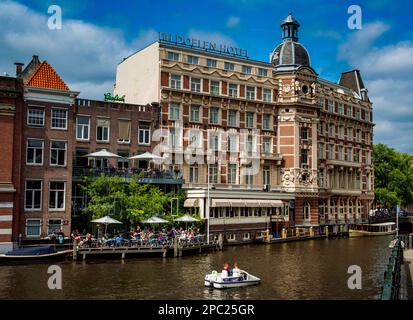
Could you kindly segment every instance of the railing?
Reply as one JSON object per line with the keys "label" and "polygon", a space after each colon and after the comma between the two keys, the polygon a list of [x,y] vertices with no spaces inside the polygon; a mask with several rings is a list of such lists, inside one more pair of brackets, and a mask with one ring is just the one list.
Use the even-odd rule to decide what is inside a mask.
{"label": "railing", "polygon": [[97,168],[73,167],[73,176],[76,178],[81,178],[84,176],[95,177],[104,174],[108,176],[119,176],[128,179],[132,178],[135,175],[139,175],[139,182],[144,183],[168,183],[183,184],[184,182],[181,172],[163,171],[146,171],[141,169],[129,168],[131,169],[109,168],[103,168],[105,169]]}
{"label": "railing", "polygon": [[403,258],[403,252],[401,243],[401,239],[397,239],[392,250],[386,270],[384,274],[384,282],[381,296],[381,300],[399,300],[400,298],[401,269]]}

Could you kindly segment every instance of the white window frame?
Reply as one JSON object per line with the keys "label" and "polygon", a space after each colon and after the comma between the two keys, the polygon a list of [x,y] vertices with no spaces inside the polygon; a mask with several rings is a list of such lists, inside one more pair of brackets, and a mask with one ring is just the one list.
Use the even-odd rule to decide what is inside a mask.
{"label": "white window frame", "polygon": [[[45,111],[43,107],[42,109],[29,106],[27,110],[27,126],[32,127],[44,127],[45,125]],[[42,124],[32,124],[29,122],[30,116],[30,111],[38,111],[42,113]]]}
{"label": "white window frame", "polygon": [[[141,124],[139,121],[138,126],[138,144],[141,145],[150,145],[151,143],[151,127],[149,121],[147,124],[149,128],[150,129],[141,129]],[[141,130],[143,133],[144,138],[146,137],[145,132],[148,131],[148,142],[141,142],[140,137]]]}
{"label": "white window frame", "polygon": [[258,68],[258,76],[265,77],[269,76],[268,75],[268,70],[263,68]]}
{"label": "white window frame", "polygon": [[[26,211],[33,212],[37,212],[42,211],[43,199],[43,180],[31,179],[27,179],[25,180],[24,199],[24,210]],[[40,181],[41,184],[40,189],[40,208],[30,208],[26,207],[27,193],[27,182],[30,181]],[[39,189],[30,189],[33,195],[33,191]],[[32,206],[34,202],[32,200]],[[33,199],[34,201],[34,196]]]}
{"label": "white window frame", "polygon": [[187,55],[187,63],[189,64],[198,65],[199,63],[199,57],[191,55]]}
{"label": "white window frame", "polygon": [[242,66],[242,73],[247,74],[252,74],[252,68],[251,66],[243,65]]}
{"label": "white window frame", "polygon": [[[196,92],[201,92],[201,79],[199,78],[195,78],[191,77],[190,83],[191,89],[191,91]],[[197,82],[198,81],[200,82]]]}
{"label": "white window frame", "polygon": [[236,184],[237,182],[237,165],[234,163],[229,163],[227,167],[227,183],[230,184]]}
{"label": "white window frame", "polygon": [[[171,51],[167,51],[167,59],[171,61],[180,61],[180,54],[176,52]],[[177,56],[177,60],[176,58]]]}
{"label": "white window frame", "polygon": [[267,88],[263,88],[263,101],[266,102],[271,102],[272,100],[272,90]]}
{"label": "white window frame", "polygon": [[[31,138],[27,138],[26,143],[26,165],[31,166],[43,166],[44,162],[44,150],[45,144],[43,139]],[[29,145],[28,147],[29,141],[30,140],[34,140],[41,141],[42,143],[42,162],[40,163],[34,163],[28,162],[28,153]]]}
{"label": "white window frame", "polygon": [[[221,91],[221,86],[220,81],[214,80],[210,80],[210,93],[213,95],[219,95]],[[214,92],[213,88],[217,88],[218,89],[217,92]],[[212,83],[218,83],[218,86],[212,85]]]}
{"label": "white window frame", "polygon": [[[231,97],[238,98],[239,86],[238,84],[232,83],[228,83],[228,96]],[[232,89],[231,87],[232,85]]]}
{"label": "white window frame", "polygon": [[[169,84],[170,88],[180,90],[182,89],[182,75],[176,74],[170,74],[170,82]],[[176,78],[175,80],[174,77],[176,77]],[[177,79],[178,78],[179,76],[179,79]]]}
{"label": "white window frame", "polygon": [[[251,86],[246,86],[245,91],[245,96],[247,100],[255,100],[256,98],[256,88]],[[251,90],[252,89],[254,90]]]}
{"label": "white window frame", "polygon": [[[96,122],[96,141],[99,142],[108,143],[110,140],[110,121],[108,126],[98,126]],[[107,128],[107,140],[103,139],[104,137],[104,131],[102,128],[102,139],[98,139],[98,127]],[[108,118],[103,118],[99,117],[96,119],[106,119]]]}
{"label": "white window frame", "polygon": [[[221,118],[220,115],[220,108],[218,107],[210,107],[208,110],[208,120],[209,124],[214,125],[219,125],[220,123]],[[212,112],[213,110],[215,111],[216,109],[217,113],[216,112],[217,117],[216,122],[212,122],[211,119]]]}
{"label": "white window frame", "polygon": [[272,137],[266,136],[265,135],[262,139],[262,152],[265,154],[272,154],[273,149],[272,142]]}
{"label": "white window frame", "polygon": [[[42,219],[38,218],[28,218],[30,219],[26,219],[25,230],[26,239],[27,238],[37,238],[41,236],[42,228]],[[35,235],[28,235],[27,230],[28,232],[28,222],[30,221],[39,221],[39,234]]]}
{"label": "white window frame", "polygon": [[[181,107],[180,103],[174,102],[170,102],[168,110],[168,119],[171,121],[179,121],[181,118]],[[175,112],[173,113],[171,113],[172,108],[171,108],[173,105],[175,109],[177,106],[178,112],[178,117],[175,117]]]}
{"label": "white window frame", "polygon": [[228,71],[235,71],[235,64],[231,62],[224,62],[224,69]]}
{"label": "white window frame", "polygon": [[[272,114],[270,113],[264,113],[262,116],[262,129],[265,130],[272,130]],[[268,117],[270,118],[267,118],[268,122],[268,126],[265,125],[266,122],[266,117]]]}
{"label": "white window frame", "polygon": [[[50,140],[50,156],[49,165],[53,167],[66,167],[67,165],[68,144],[68,141],[66,140]],[[63,142],[65,143],[65,147],[64,151],[65,151],[64,163],[63,165],[59,164],[53,164],[52,161],[52,149],[61,150],[61,149],[52,148],[53,141],[54,142]],[[58,157],[57,158],[58,160]]]}
{"label": "white window frame", "polygon": [[[90,120],[90,116],[86,115],[77,115],[76,118],[76,140],[79,141],[90,141],[90,130],[91,124],[90,126],[91,121]],[[86,124],[79,124],[78,121],[80,117],[87,118],[88,118],[87,130],[87,134],[88,138],[87,139],[83,138],[84,136]],[[78,138],[78,130],[79,126],[81,126],[82,138]]]}
{"label": "white window frame", "polygon": [[[51,220],[60,221],[60,227],[57,229],[61,229],[63,226],[63,219],[61,218],[48,218],[47,223],[47,234],[51,234],[54,230],[51,232],[49,229],[51,224],[50,223]],[[58,224],[54,224],[52,225],[56,225]]]}
{"label": "white window frame", "polygon": [[[190,110],[189,121],[191,122],[200,123],[201,121],[201,106],[199,105],[190,105]],[[197,120],[193,118],[193,117],[194,112],[192,111],[196,109],[198,109],[197,114],[198,114],[198,118]]]}
{"label": "white window frame", "polygon": [[[51,119],[50,117],[51,125],[51,129],[56,130],[67,130],[68,122],[68,109],[60,108],[52,108],[51,111]],[[55,111],[56,111],[59,110],[64,111],[66,116],[65,119],[65,127],[54,127],[53,124],[53,118],[54,120],[53,113]],[[63,118],[58,118],[61,119]]]}
{"label": "white window frame", "polygon": [[305,201],[303,205],[303,220],[306,221],[311,221],[311,207],[309,203],[310,202]]}
{"label": "white window frame", "polygon": [[[227,125],[231,127],[237,127],[238,125],[238,111],[236,110],[230,110],[232,109],[228,110],[228,116]],[[230,123],[230,113],[233,112],[235,113],[235,123]]]}
{"label": "white window frame", "polygon": [[195,184],[199,182],[199,168],[198,164],[194,163],[196,164],[191,164],[189,167],[189,182]]}
{"label": "white window frame", "polygon": [[[64,181],[49,181],[48,204],[48,211],[51,212],[55,212],[59,211],[62,212],[66,210],[66,182]],[[51,194],[52,190],[51,187],[51,183],[63,183],[64,188],[63,191],[63,208],[51,208],[50,205]],[[61,190],[55,189],[52,191],[56,192],[55,195],[55,199],[56,201],[58,197],[58,192],[61,192]],[[56,202],[57,205],[57,200]]]}
{"label": "white window frame", "polygon": [[238,135],[236,134],[228,134],[227,139],[227,151],[230,152],[238,152]]}
{"label": "white window frame", "polygon": [[[248,128],[254,128],[255,120],[255,113],[253,112],[246,112],[245,115],[245,127]],[[249,125],[249,119],[251,119],[247,116],[251,114],[252,114],[252,125]]]}
{"label": "white window frame", "polygon": [[206,66],[209,67],[216,68],[217,66],[217,60],[213,59],[211,59],[207,58],[206,62]]}

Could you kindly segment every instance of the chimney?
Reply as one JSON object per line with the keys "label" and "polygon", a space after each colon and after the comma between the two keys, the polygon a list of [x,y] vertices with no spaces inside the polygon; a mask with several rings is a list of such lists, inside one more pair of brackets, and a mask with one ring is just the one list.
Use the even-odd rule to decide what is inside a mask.
{"label": "chimney", "polygon": [[39,57],[38,55],[33,55],[32,60],[36,65],[40,64]]}
{"label": "chimney", "polygon": [[24,66],[24,63],[16,62],[14,64],[16,67],[16,75],[17,77],[21,75],[22,71],[22,67]]}

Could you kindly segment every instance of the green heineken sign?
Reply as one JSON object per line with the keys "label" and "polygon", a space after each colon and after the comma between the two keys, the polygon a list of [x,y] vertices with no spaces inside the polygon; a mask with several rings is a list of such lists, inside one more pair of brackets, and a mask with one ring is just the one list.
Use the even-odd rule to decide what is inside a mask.
{"label": "green heineken sign", "polygon": [[104,101],[109,102],[125,102],[125,96],[124,94],[121,98],[119,95],[112,96],[112,94],[110,93],[105,93],[104,96]]}

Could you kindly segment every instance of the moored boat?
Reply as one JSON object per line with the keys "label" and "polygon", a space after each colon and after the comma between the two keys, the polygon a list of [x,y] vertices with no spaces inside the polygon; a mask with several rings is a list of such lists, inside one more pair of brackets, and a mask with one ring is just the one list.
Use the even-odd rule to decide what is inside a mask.
{"label": "moored boat", "polygon": [[252,285],[256,285],[260,283],[261,279],[248,273],[247,271],[240,270],[240,276],[236,276],[222,277],[216,270],[211,273],[206,275],[204,280],[205,286],[212,287],[219,289],[232,288],[248,286]]}
{"label": "moored boat", "polygon": [[378,236],[395,234],[396,232],[396,223],[392,222],[386,222],[388,223],[366,224],[356,224],[350,227],[349,230],[349,236],[351,237],[374,236]]}
{"label": "moored boat", "polygon": [[41,247],[31,247],[21,248],[16,250],[10,251],[4,254],[0,254],[0,262],[10,262],[29,261],[44,260],[48,260],[59,259],[64,258],[73,252],[73,250],[57,251],[54,246],[45,246]]}

